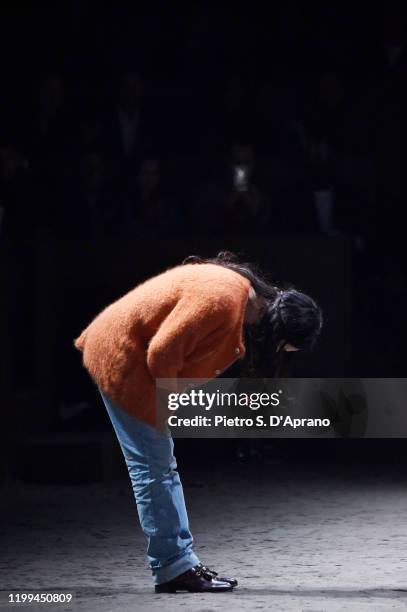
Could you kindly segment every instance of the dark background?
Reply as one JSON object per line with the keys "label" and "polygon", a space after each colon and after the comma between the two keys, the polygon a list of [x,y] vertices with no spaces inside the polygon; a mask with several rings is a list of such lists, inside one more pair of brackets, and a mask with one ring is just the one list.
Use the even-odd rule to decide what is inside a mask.
{"label": "dark background", "polygon": [[[403,377],[405,373],[406,269],[404,247],[404,168],[406,89],[405,8],[402,3],[330,3],[194,3],[190,6],[167,2],[105,3],[72,0],[49,4],[2,3],[0,21],[2,72],[0,130],[0,273],[2,281],[0,323],[2,342],[1,392],[5,441],[2,446],[1,477],[40,481],[88,481],[100,479],[109,471],[95,450],[114,436],[97,393],[82,365],[72,340],[99,310],[144,279],[182,261],[189,253],[212,256],[226,247],[259,264],[278,281],[290,282],[313,295],[323,306],[326,323],[323,339],[313,354],[296,358],[294,376],[364,377]],[[279,440],[267,445],[211,444],[211,453],[220,460],[258,461],[265,455],[288,461],[405,462],[404,440],[340,440]],[[248,191],[239,192],[233,182],[233,166],[245,163],[248,171]],[[191,461],[197,458],[197,442],[177,440],[177,456]],[[67,458],[55,468],[50,460],[56,446]]]}

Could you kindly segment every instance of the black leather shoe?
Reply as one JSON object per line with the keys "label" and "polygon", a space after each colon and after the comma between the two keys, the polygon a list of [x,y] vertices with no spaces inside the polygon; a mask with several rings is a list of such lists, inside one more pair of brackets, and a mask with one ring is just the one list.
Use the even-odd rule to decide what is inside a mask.
{"label": "black leather shoe", "polygon": [[221,592],[233,590],[233,586],[228,582],[221,580],[205,569],[199,564],[168,582],[155,585],[155,593],[176,593],[177,591],[200,592]]}
{"label": "black leather shoe", "polygon": [[217,572],[200,563],[197,567],[201,567],[204,571],[208,573],[218,580],[223,582],[227,582],[234,587],[238,585],[238,583],[237,579],[233,578],[223,577],[225,576],[219,576]]}

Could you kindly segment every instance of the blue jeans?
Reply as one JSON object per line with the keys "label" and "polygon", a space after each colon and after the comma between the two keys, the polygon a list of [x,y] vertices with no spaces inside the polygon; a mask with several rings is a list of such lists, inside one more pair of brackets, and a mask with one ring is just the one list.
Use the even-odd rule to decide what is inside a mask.
{"label": "blue jeans", "polygon": [[130,416],[99,390],[121,447],[127,466],[134,493],[141,526],[148,541],[147,554],[150,568],[153,574],[153,580],[155,584],[167,582],[198,564],[199,560],[192,548],[193,540],[189,527],[182,486],[173,452],[174,445],[170,430],[165,434],[159,432],[154,428]]}

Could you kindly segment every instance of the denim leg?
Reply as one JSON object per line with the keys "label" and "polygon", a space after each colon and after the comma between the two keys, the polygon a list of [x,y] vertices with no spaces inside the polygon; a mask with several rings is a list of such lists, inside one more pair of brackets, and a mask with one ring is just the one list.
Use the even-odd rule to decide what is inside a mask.
{"label": "denim leg", "polygon": [[181,481],[177,469],[176,460],[173,453],[174,443],[169,430],[167,435],[159,432],[154,428],[132,417],[108,398],[105,394],[101,393],[105,405],[119,442],[126,462],[136,501],[141,527],[148,540],[147,554],[154,582],[158,584],[172,579],[199,563],[199,559],[192,550],[193,539],[189,526]]}

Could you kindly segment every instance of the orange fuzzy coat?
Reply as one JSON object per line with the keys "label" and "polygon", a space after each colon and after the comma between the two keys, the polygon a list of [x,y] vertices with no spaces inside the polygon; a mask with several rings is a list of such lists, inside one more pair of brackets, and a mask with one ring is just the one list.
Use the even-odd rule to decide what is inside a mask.
{"label": "orange fuzzy coat", "polygon": [[231,270],[212,263],[181,265],[166,271],[142,283],[103,310],[84,330],[74,343],[77,348],[83,352],[83,363],[99,388],[128,413],[138,419],[151,425],[156,424],[155,378],[214,378],[246,353],[243,341],[243,323],[250,287],[250,280]]}

